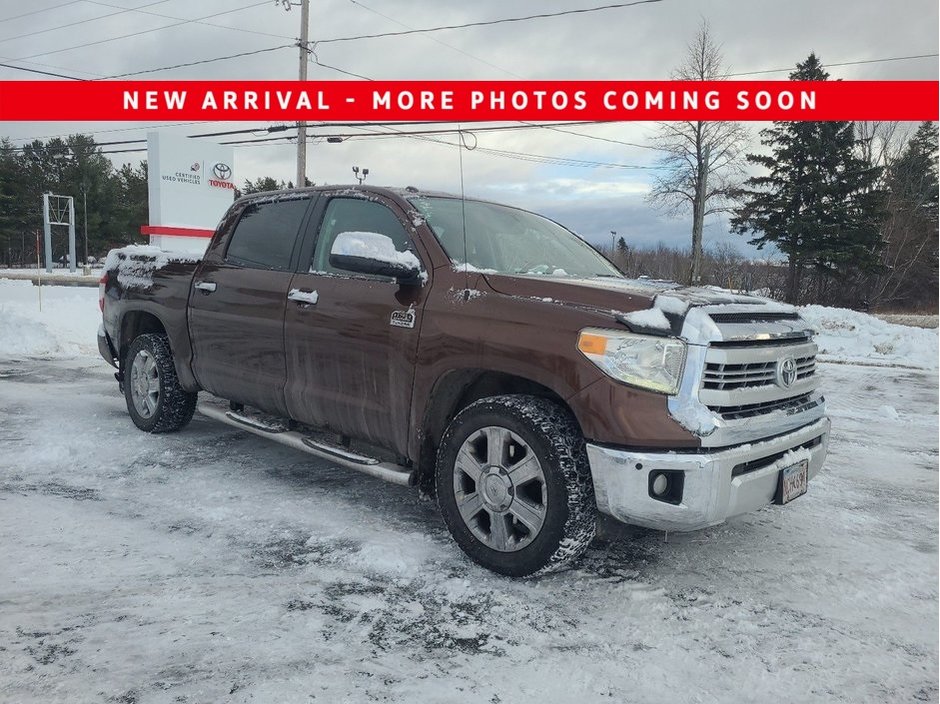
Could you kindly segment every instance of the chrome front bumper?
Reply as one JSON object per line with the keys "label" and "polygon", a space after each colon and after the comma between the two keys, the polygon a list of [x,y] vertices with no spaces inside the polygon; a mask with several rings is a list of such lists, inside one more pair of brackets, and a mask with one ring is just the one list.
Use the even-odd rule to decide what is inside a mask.
{"label": "chrome front bumper", "polygon": [[[691,531],[720,523],[730,517],[758,509],[774,501],[781,468],[807,460],[810,480],[820,471],[827,452],[830,424],[828,418],[822,418],[797,430],[770,439],[712,452],[687,453],[671,452],[648,453],[588,444],[588,453],[599,511],[623,522],[660,530]],[[675,504],[651,497],[650,474],[659,471],[682,472],[682,496]]]}

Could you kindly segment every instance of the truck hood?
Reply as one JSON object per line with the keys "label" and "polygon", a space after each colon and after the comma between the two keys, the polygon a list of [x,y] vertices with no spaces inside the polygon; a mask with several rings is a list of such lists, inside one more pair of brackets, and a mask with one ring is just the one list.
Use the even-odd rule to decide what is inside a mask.
{"label": "truck hood", "polygon": [[485,279],[493,290],[508,295],[547,299],[557,303],[566,303],[619,313],[627,313],[653,307],[657,296],[682,302],[685,308],[696,306],[741,304],[756,305],[781,305],[757,297],[730,293],[724,290],[705,287],[683,287],[671,282],[663,282],[652,280],[600,277],[589,278],[486,274]]}
{"label": "truck hood", "polygon": [[486,273],[486,281],[495,292],[587,309],[609,315],[618,323],[635,332],[647,334],[678,336],[692,343],[722,340],[726,341],[762,339],[784,337],[804,337],[813,333],[798,316],[794,307],[766,299],[708,287],[685,287],[669,282],[601,277],[589,278],[532,276],[512,276]]}

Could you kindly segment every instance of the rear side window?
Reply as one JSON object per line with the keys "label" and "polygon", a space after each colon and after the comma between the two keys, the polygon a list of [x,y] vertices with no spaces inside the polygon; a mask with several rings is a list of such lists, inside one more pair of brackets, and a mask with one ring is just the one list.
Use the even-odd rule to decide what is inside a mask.
{"label": "rear side window", "polygon": [[309,198],[252,203],[246,207],[233,232],[226,256],[228,261],[252,267],[279,269],[289,269],[292,253],[299,229],[309,203]]}

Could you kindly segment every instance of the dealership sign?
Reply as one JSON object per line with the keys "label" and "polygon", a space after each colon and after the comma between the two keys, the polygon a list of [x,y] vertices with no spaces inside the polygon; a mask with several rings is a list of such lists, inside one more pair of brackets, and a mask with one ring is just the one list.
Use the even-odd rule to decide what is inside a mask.
{"label": "dealership sign", "polygon": [[217,224],[233,201],[235,189],[234,153],[233,148],[160,132],[150,132],[148,136],[148,174],[149,224],[141,228],[142,233],[150,235],[150,243],[166,250],[203,252]]}

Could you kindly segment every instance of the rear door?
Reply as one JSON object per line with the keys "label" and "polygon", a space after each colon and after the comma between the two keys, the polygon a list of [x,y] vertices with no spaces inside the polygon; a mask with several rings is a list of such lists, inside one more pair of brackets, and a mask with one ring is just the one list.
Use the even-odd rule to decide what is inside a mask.
{"label": "rear door", "polygon": [[375,196],[361,197],[349,193],[321,196],[310,222],[316,232],[315,245],[306,265],[301,261],[291,286],[295,299],[288,302],[285,318],[287,374],[286,401],[291,417],[306,423],[326,426],[341,434],[361,438],[406,456],[410,407],[421,313],[429,286],[400,285],[388,277],[366,276],[337,269],[329,264],[329,253],[336,236],[343,232],[376,232],[391,237],[399,251],[412,250],[428,269],[426,255],[413,241],[413,226],[395,202]]}
{"label": "rear door", "polygon": [[215,395],[281,415],[287,414],[284,396],[286,377],[283,329],[288,290],[295,266],[298,238],[312,202],[310,193],[252,201],[245,207],[224,247],[208,253],[195,275],[189,306],[190,333],[193,344],[193,371],[201,386]]}

